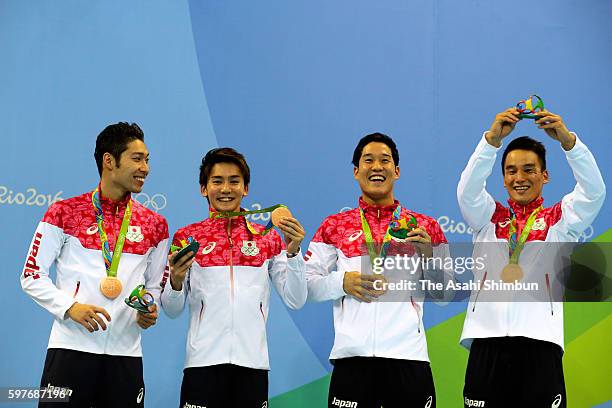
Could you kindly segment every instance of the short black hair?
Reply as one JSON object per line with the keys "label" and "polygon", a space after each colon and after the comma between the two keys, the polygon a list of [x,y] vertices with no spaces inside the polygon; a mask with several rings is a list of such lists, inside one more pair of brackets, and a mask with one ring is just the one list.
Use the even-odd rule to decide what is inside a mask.
{"label": "short black hair", "polygon": [[200,168],[199,180],[200,186],[206,186],[211,172],[214,165],[218,163],[234,163],[239,169],[243,179],[245,187],[249,185],[250,179],[250,169],[246,161],[245,157],[234,149],[229,147],[218,148],[212,149],[206,153],[202,160]]}
{"label": "short black hair", "polygon": [[370,143],[377,142],[382,143],[386,145],[390,148],[395,167],[399,165],[399,153],[396,145],[392,138],[382,133],[376,132],[365,136],[359,141],[355,149],[353,154],[352,163],[355,167],[359,167],[359,161],[361,157],[364,147]]}
{"label": "short black hair", "polygon": [[109,125],[97,136],[94,156],[99,174],[101,177],[103,166],[103,157],[105,153],[109,153],[114,157],[119,167],[120,155],[126,150],[129,143],[135,140],[140,140],[144,142],[144,134],[141,128],[135,123],[120,122],[118,123]]}
{"label": "short black hair", "polygon": [[514,150],[525,150],[534,152],[539,158],[542,171],[546,170],[546,150],[544,145],[540,142],[534,139],[527,136],[523,136],[515,139],[510,142],[504,151],[502,158],[501,164],[502,170],[502,174],[505,174],[505,164],[506,158],[509,153]]}

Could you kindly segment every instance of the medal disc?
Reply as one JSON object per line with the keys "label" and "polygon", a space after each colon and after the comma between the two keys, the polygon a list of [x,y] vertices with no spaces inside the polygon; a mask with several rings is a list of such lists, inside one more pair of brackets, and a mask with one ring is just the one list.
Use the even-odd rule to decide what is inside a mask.
{"label": "medal disc", "polygon": [[115,299],[121,294],[122,290],[122,286],[121,282],[118,278],[114,277],[105,277],[100,284],[100,290],[104,296],[110,299]]}
{"label": "medal disc", "polygon": [[278,227],[278,226],[282,217],[292,217],[292,215],[288,208],[284,207],[279,207],[272,211],[271,216],[272,223],[273,225]]}
{"label": "medal disc", "polygon": [[508,283],[513,283],[516,281],[520,281],[523,277],[523,272],[521,267],[517,264],[507,264],[503,269],[501,273],[501,277],[503,282]]}

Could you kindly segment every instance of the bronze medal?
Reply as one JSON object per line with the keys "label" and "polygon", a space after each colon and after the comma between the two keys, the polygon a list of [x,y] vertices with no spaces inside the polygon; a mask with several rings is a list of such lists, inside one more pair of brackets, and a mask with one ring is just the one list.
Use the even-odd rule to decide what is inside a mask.
{"label": "bronze medal", "polygon": [[272,211],[271,216],[271,220],[273,225],[278,227],[278,226],[282,217],[292,217],[291,213],[287,207],[279,207]]}
{"label": "bronze medal", "polygon": [[521,280],[524,274],[522,268],[518,264],[510,263],[504,267],[501,273],[501,278],[503,282],[508,283],[513,283]]}
{"label": "bronze medal", "polygon": [[122,284],[120,280],[116,277],[111,277],[107,276],[101,280],[100,287],[102,294],[106,297],[110,299],[115,299],[121,294],[122,290]]}

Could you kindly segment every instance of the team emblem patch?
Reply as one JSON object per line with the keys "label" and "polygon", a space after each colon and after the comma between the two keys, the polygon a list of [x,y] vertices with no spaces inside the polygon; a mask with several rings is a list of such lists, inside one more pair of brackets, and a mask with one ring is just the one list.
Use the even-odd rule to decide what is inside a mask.
{"label": "team emblem patch", "polygon": [[243,245],[241,249],[241,251],[244,255],[249,256],[254,256],[258,255],[260,251],[258,247],[256,245],[256,241],[249,241],[243,240]]}
{"label": "team emblem patch", "polygon": [[536,219],[532,227],[532,230],[538,230],[543,231],[546,229],[547,225],[544,218],[542,217],[543,218]]}
{"label": "team emblem patch", "polygon": [[137,243],[143,241],[144,237],[142,233],[141,228],[140,226],[131,226],[131,225],[128,227],[128,231],[126,235],[126,238],[128,241]]}

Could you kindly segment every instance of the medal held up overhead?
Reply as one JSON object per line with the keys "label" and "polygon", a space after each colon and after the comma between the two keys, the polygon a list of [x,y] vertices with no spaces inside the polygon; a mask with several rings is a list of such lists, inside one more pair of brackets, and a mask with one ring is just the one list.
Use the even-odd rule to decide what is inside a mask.
{"label": "medal held up overhead", "polygon": [[534,114],[544,111],[544,105],[543,101],[539,96],[534,94],[528,98],[517,103],[516,108],[519,113],[519,118],[524,119],[524,118],[535,119],[539,117]]}

